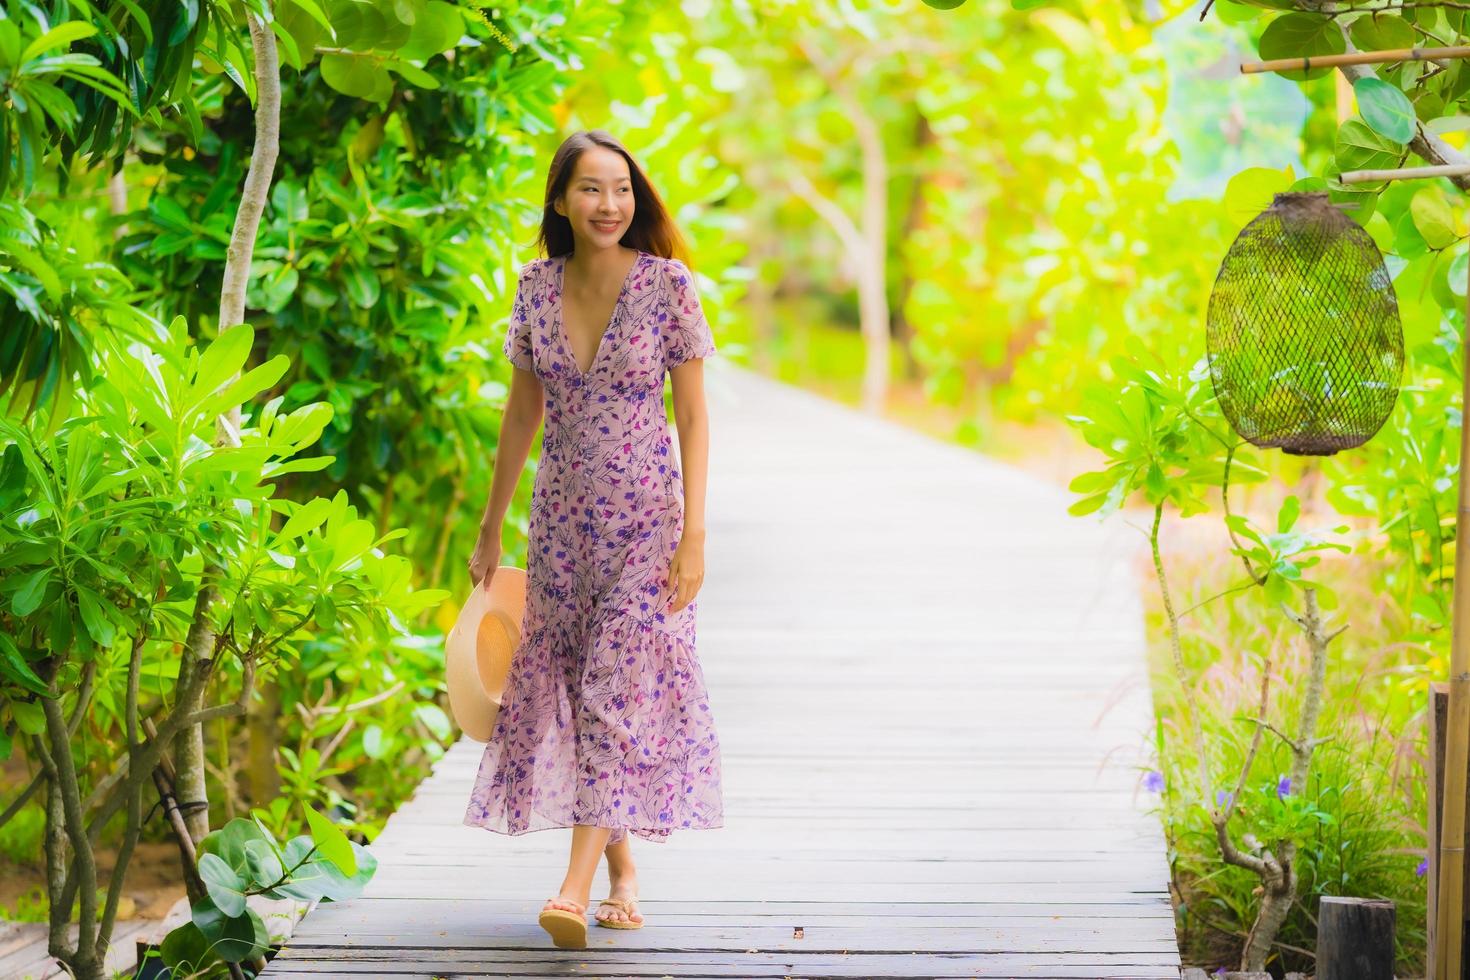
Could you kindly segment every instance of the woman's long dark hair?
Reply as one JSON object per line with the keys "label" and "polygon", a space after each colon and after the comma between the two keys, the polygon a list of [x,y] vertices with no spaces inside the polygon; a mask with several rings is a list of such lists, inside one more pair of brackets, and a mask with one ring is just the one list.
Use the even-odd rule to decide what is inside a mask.
{"label": "woman's long dark hair", "polygon": [[627,162],[634,198],[634,216],[619,244],[665,258],[678,258],[687,265],[687,244],[672,220],[662,200],[632,156],[617,139],[605,130],[597,129],[577,132],[568,137],[555,152],[547,177],[542,221],[536,243],[543,249],[547,257],[567,255],[573,251],[574,239],[569,219],[555,211],[554,202],[564,195],[579,156],[595,145],[619,153]]}

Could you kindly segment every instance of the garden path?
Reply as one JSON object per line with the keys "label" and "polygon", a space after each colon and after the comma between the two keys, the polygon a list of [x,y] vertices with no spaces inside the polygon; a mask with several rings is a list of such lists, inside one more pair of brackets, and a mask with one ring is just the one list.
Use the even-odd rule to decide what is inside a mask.
{"label": "garden path", "polygon": [[[676,833],[662,845],[633,838],[645,927],[634,932],[590,927],[587,950],[555,950],[535,918],[564,875],[568,831],[504,837],[460,823],[482,747],[465,739],[454,745],[371,846],[381,864],[363,897],[311,910],[264,975],[269,978],[446,976],[855,977],[1178,978],[1164,839],[1141,781],[1152,726],[1134,529],[1066,515],[1072,495],[1027,473],[714,359],[705,372],[712,421],[705,582],[700,598],[698,648],[722,741],[725,827]],[[592,909],[607,889],[605,864],[594,883]]]}

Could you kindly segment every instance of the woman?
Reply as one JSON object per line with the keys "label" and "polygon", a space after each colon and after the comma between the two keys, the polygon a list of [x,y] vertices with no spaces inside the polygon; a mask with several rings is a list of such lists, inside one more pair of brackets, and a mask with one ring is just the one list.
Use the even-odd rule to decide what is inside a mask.
{"label": "woman", "polygon": [[[486,748],[463,822],[508,834],[572,826],[570,865],[557,895],[548,900],[539,919],[559,948],[586,946],[585,910],[600,854],[607,857],[611,891],[594,915],[601,926],[638,929],[637,880],[628,835],[662,843],[673,830],[723,827],[719,743],[695,646],[696,595],[703,581],[708,430],[701,361],[716,350],[687,266],[670,255],[683,244],[657,193],[620,142],[598,129],[568,137],[552,159],[539,238],[548,253],[521,270],[504,350],[514,368],[487,507],[469,570],[474,582],[487,584],[499,561],[503,518],[544,412],[545,429],[530,508],[526,612],[495,728]],[[676,466],[664,405],[664,374],[670,376],[681,452]]]}

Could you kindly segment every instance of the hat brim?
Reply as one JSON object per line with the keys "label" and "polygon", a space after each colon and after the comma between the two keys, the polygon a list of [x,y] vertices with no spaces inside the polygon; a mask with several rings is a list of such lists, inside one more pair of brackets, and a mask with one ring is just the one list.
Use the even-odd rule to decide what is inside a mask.
{"label": "hat brim", "polygon": [[526,597],[526,572],[514,566],[502,565],[496,569],[488,588],[481,584],[472,589],[446,639],[446,678],[452,715],[457,725],[472,739],[485,743],[491,736],[502,700],[508,669],[519,641]]}

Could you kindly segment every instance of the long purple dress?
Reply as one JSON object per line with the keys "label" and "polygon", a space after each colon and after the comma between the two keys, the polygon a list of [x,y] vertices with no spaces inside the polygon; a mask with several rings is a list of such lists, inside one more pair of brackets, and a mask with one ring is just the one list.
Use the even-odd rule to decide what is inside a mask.
{"label": "long purple dress", "polygon": [[581,373],[562,325],[561,301],[566,256],[532,260],[521,271],[503,351],[515,366],[534,371],[544,386],[544,436],[532,494],[527,565],[528,588],[522,635],[509,669],[504,700],[475,781],[463,823],[511,835],[577,824],[614,828],[609,843],[634,835],[662,843],[674,829],[709,829],[724,826],[719,743],[695,643],[697,599],[675,614],[667,611],[675,593],[665,585],[684,522],[682,476],[675,464],[663,398],[665,373],[682,362],[715,354],[715,346],[687,266],[639,250],[590,367]]}

